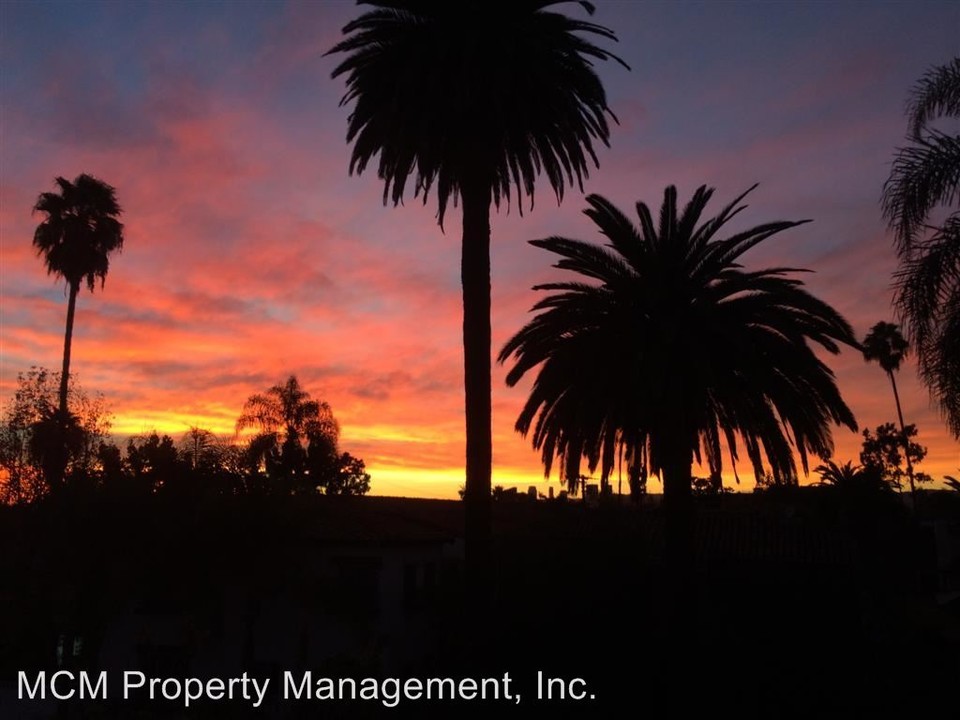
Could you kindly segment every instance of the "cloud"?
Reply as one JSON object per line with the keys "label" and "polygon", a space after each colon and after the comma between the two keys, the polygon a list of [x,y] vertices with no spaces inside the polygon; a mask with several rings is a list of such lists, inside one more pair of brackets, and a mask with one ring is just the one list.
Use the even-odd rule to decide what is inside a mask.
{"label": "cloud", "polygon": [[[90,172],[117,186],[127,237],[102,290],[79,298],[72,364],[85,388],[106,392],[120,433],[157,428],[175,435],[196,424],[230,434],[245,399],[295,372],[309,392],[330,402],[343,427],[343,447],[368,461],[376,492],[402,491],[453,496],[463,480],[463,409],[459,221],[454,212],[442,234],[435,221],[435,198],[383,208],[381,182],[372,171],[350,178],[342,81],[329,80],[338,58],[323,58],[357,8],[347,4],[296,2],[190,6],[57,5],[21,4],[3,11],[11,26],[3,52],[4,141],[0,147],[0,394],[10,397],[17,373],[33,364],[60,367],[65,306],[62,284],[47,276],[30,243],[37,220],[29,210],[56,177]],[[675,182],[686,195],[703,182],[718,187],[713,211],[754,182],[762,181],[741,220],[752,225],[773,219],[813,217],[816,222],[757,247],[746,259],[757,267],[778,264],[812,268],[807,286],[846,315],[861,335],[877,320],[890,319],[889,278],[895,262],[876,206],[893,148],[902,135],[902,99],[913,73],[955,46],[955,36],[931,21],[932,7],[906,13],[890,7],[858,20],[874,34],[860,34],[845,8],[702,8],[712,25],[684,5],[647,6],[642,17],[627,3],[601,5],[596,20],[615,25],[631,73],[609,64],[599,68],[620,121],[584,189],[604,194],[629,213],[638,198],[657,206],[665,186]],[[530,318],[534,284],[558,278],[552,258],[526,241],[555,234],[603,241],[583,214],[583,195],[571,188],[559,208],[542,181],[534,211],[504,208],[492,218],[493,353]],[[529,387],[505,388],[503,367],[494,366],[495,479],[541,484],[539,457],[512,429]],[[883,374],[851,351],[829,361],[864,428],[891,419],[891,399]],[[919,422],[933,472],[956,472],[956,454],[909,361],[898,376],[910,421]],[[837,434],[837,459],[856,459],[858,435]],[[774,35],[752,36],[746,30],[773,19]]]}

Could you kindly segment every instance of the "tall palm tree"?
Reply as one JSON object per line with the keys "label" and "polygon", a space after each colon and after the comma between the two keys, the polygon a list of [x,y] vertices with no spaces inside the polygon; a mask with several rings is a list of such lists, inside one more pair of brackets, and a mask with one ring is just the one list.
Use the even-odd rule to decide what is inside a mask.
{"label": "tall palm tree", "polygon": [[[882,203],[884,215],[895,235],[900,264],[896,277],[897,290],[896,304],[917,353],[919,373],[942,410],[952,433],[960,439],[960,212],[956,210],[960,196],[960,133],[948,133],[932,127],[930,123],[940,117],[960,117],[960,56],[946,64],[929,70],[913,89],[908,109],[910,144],[899,150],[884,188]],[[928,217],[939,207],[946,207],[950,213],[939,227],[928,227]]]}
{"label": "tall palm tree", "polygon": [[[581,186],[591,163],[598,164],[593,142],[608,144],[607,101],[591,61],[619,58],[589,42],[591,36],[615,41],[614,33],[604,27],[547,10],[559,0],[520,0],[506,4],[470,0],[455,3],[418,0],[371,0],[373,9],[343,27],[346,38],[329,51],[348,55],[333,71],[333,77],[346,76],[347,91],[340,104],[353,104],[346,141],[354,143],[349,171],[361,173],[378,154],[378,175],[384,182],[384,202],[401,203],[410,176],[415,174],[413,194],[427,200],[430,189],[435,187],[441,228],[449,201],[462,202],[462,249],[461,278],[463,287],[466,432],[466,547],[471,596],[485,591],[490,535],[491,434],[490,209],[515,198],[521,213],[524,196],[529,196],[532,207],[535,179],[543,171],[559,202],[567,184]],[[595,10],[589,2],[579,3],[590,15]]]}
{"label": "tall palm tree", "polygon": [[311,399],[309,393],[302,389],[296,376],[292,375],[283,383],[272,386],[265,393],[250,395],[236,424],[237,433],[252,426],[260,430],[250,441],[249,449],[254,460],[264,464],[269,475],[282,484],[285,491],[299,491],[309,479],[307,472],[311,459],[336,455],[339,427],[328,403]]}
{"label": "tall palm tree", "polygon": [[910,454],[907,450],[908,439],[906,432],[902,409],[894,373],[898,370],[909,349],[909,343],[902,335],[898,326],[892,323],[884,322],[878,322],[871,329],[865,338],[862,347],[864,359],[868,362],[876,361],[887,374],[892,386],[905,453],[908,475],[910,481],[911,497],[915,499],[915,487],[914,474]]}
{"label": "tall palm tree", "polygon": [[814,345],[836,354],[840,344],[858,347],[851,327],[835,310],[806,292],[786,267],[747,271],[740,266],[740,256],[763,240],[803,222],[771,222],[719,239],[718,234],[741,209],[745,192],[713,218],[700,220],[713,191],[702,186],[679,213],[675,187],[666,188],[658,225],[646,203],[637,203],[639,227],[604,197],[589,195],[586,213],[609,242],[606,247],[556,236],[531,243],[559,256],[558,268],[578,273],[583,279],[539,285],[535,289],[551,292],[533,307],[539,313],[506,343],[499,356],[501,363],[515,357],[506,379],[511,386],[537,367],[536,379],[515,426],[541,451],[547,474],[555,457],[563,460],[566,477],[574,477],[583,456],[592,470],[608,476],[622,447],[630,465],[647,467],[663,479],[669,542],[682,542],[671,534],[686,531],[694,459],[705,459],[713,477],[721,473],[723,442],[735,467],[741,442],[758,478],[764,471],[764,455],[776,482],[796,481],[795,451],[807,471],[807,453],[828,457],[832,448],[830,422],[857,427],[852,413],[842,399],[830,369],[816,356]]}
{"label": "tall palm tree", "polygon": [[42,421],[45,431],[41,434],[45,439],[40,448],[47,477],[52,488],[63,488],[70,451],[68,447],[76,427],[76,421],[67,410],[72,339],[77,297],[84,280],[92,293],[98,278],[102,288],[109,268],[109,255],[123,248],[123,226],[118,219],[121,212],[113,187],[87,174],[80,174],[73,183],[61,177],[54,179],[60,191],[41,193],[33,209],[34,213],[42,213],[45,217],[35,230],[33,244],[39,256],[43,257],[48,273],[62,278],[67,282],[68,303],[58,408]]}
{"label": "tall palm tree", "polygon": [[72,337],[77,296],[84,280],[92,293],[98,278],[102,288],[109,268],[109,256],[123,247],[123,225],[117,220],[122,212],[113,187],[88,174],[80,174],[73,183],[61,177],[56,178],[60,193],[46,192],[40,195],[32,211],[46,216],[36,229],[33,244],[39,255],[43,257],[48,273],[61,277],[67,282],[68,305],[59,398],[59,410],[62,417],[66,415]]}

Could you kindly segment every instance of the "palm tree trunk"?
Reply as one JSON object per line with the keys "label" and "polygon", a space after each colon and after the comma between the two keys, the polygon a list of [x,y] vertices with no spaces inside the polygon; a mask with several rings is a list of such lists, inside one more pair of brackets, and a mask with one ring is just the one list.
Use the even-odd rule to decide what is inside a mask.
{"label": "palm tree trunk", "polygon": [[[693,509],[691,485],[691,469],[689,453],[678,452],[671,452],[672,457],[665,461],[662,468],[664,483],[663,509],[665,542],[665,558],[680,583],[674,589],[686,595],[686,585],[692,560],[693,542]],[[673,604],[675,608],[685,601],[686,597],[681,597]]]}
{"label": "palm tree trunk", "polygon": [[62,417],[66,419],[67,409],[67,401],[72,338],[76,304],[79,287],[79,282],[70,282],[63,357],[59,396],[59,410]]}
{"label": "palm tree trunk", "polygon": [[70,281],[63,356],[59,393],[59,405],[55,420],[56,436],[52,439],[53,445],[47,449],[49,461],[47,465],[49,474],[48,481],[52,490],[56,491],[64,487],[67,461],[67,449],[68,395],[72,337],[77,296],[79,291],[80,285],[79,281]]}
{"label": "palm tree trunk", "polygon": [[664,489],[663,503],[665,570],[667,601],[666,616],[669,652],[666,658],[668,676],[683,672],[688,668],[690,645],[694,632],[691,625],[696,620],[693,575],[693,537],[694,526],[691,484],[691,453],[682,440],[682,433],[671,433],[670,445],[663,457],[661,470]]}
{"label": "palm tree trunk", "polygon": [[909,454],[909,442],[905,432],[905,426],[898,392],[893,371],[888,371],[893,390],[901,432],[901,436],[904,448],[904,453],[906,461],[911,495],[911,502],[915,510],[916,503],[914,473],[911,460]]}
{"label": "palm tree trunk", "polygon": [[473,178],[460,186],[463,208],[461,277],[462,281],[464,310],[463,329],[465,380],[466,468],[464,501],[465,507],[465,565],[470,621],[474,622],[482,616],[489,600],[491,573],[491,479],[492,468],[491,351],[490,225],[489,218],[491,199],[489,184]]}

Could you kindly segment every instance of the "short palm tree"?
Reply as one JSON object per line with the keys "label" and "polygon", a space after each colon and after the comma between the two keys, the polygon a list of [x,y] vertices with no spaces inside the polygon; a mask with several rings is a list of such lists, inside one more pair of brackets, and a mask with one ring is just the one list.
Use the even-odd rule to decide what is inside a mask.
{"label": "short palm tree", "polygon": [[[462,247],[461,280],[463,285],[466,430],[466,547],[471,596],[483,592],[489,554],[492,445],[491,425],[490,208],[515,198],[520,211],[525,196],[533,197],[535,179],[544,173],[559,202],[567,184],[581,185],[591,163],[597,163],[593,142],[608,143],[607,99],[592,62],[616,57],[591,43],[590,36],[615,40],[609,29],[547,10],[559,0],[517,0],[511,3],[372,0],[372,9],[344,27],[345,38],[329,52],[347,54],[332,76],[345,76],[347,88],[342,104],[353,104],[346,141],[354,143],[349,171],[360,173],[379,155],[377,174],[384,182],[384,202],[401,203],[411,175],[415,175],[412,194],[426,198],[435,187],[441,228],[450,198],[462,202]],[[588,2],[578,3],[591,14],[594,7]]]}
{"label": "short palm tree", "polygon": [[533,307],[539,313],[504,345],[499,360],[516,359],[506,378],[510,386],[538,367],[530,396],[515,425],[542,453],[547,474],[555,457],[562,459],[567,479],[575,476],[582,456],[606,478],[621,447],[632,465],[647,467],[663,479],[666,507],[684,508],[691,493],[692,461],[705,459],[713,475],[720,474],[724,442],[735,466],[741,443],[758,478],[766,460],[776,482],[796,481],[795,451],[806,472],[808,452],[826,458],[832,450],[831,422],[857,428],[853,414],[841,398],[833,374],[815,352],[815,346],[836,354],[842,345],[859,346],[849,324],[829,306],[806,292],[789,267],[747,271],[739,264],[742,255],[761,241],[804,222],[771,222],[719,239],[720,230],[743,209],[742,194],[713,218],[701,219],[713,191],[701,186],[680,212],[675,187],[665,191],[658,224],[646,204],[637,202],[638,227],[604,197],[589,195],[586,213],[609,242],[606,247],[556,236],[531,243],[561,257],[556,267],[578,273],[583,279],[536,286],[550,293]]}
{"label": "short palm tree", "polygon": [[[960,192],[960,133],[948,133],[932,127],[930,123],[940,117],[960,118],[960,56],[946,64],[932,69],[914,86],[909,106],[909,145],[899,150],[884,188],[882,203],[884,215],[895,232],[900,265],[896,278],[897,286],[896,304],[917,354],[920,375],[942,410],[952,433],[960,439],[960,213],[956,210]],[[930,228],[927,223],[932,212],[943,205],[950,213],[939,227]]]}
{"label": "short palm tree", "polygon": [[265,393],[249,396],[235,427],[239,432],[252,426],[260,431],[250,440],[249,449],[252,459],[266,468],[268,476],[279,481],[284,491],[302,490],[310,482],[307,470],[312,460],[321,460],[336,455],[339,427],[328,403],[311,399],[309,393],[302,389],[296,376],[291,375],[284,383],[272,386]]}
{"label": "short palm tree", "polygon": [[33,210],[46,216],[36,229],[33,244],[39,255],[43,257],[48,273],[66,279],[68,292],[68,304],[59,399],[59,414],[66,416],[72,338],[77,295],[84,280],[92,293],[98,279],[103,287],[109,267],[109,256],[123,247],[123,225],[118,221],[121,211],[113,187],[90,175],[80,174],[73,183],[61,177],[56,178],[60,193],[46,192],[41,194]]}
{"label": "short palm tree", "polygon": [[840,486],[852,484],[862,469],[861,465],[855,466],[849,461],[843,465],[839,465],[830,459],[821,464],[815,470],[821,477],[820,485],[825,485]]}
{"label": "short palm tree", "polygon": [[[893,390],[901,433],[905,447],[908,441],[895,375],[908,351],[909,345],[896,324],[885,322],[878,322],[871,329],[865,338],[862,347],[864,358],[867,362],[876,361],[887,374]],[[908,475],[910,481],[911,497],[915,497],[915,486],[913,469],[909,454],[905,452]]]}
{"label": "short palm tree", "polygon": [[885,482],[880,472],[875,468],[854,465],[849,461],[842,465],[837,464],[830,459],[814,469],[821,477],[820,485],[831,486],[839,490],[852,493],[871,493],[886,494],[892,492],[890,485]]}

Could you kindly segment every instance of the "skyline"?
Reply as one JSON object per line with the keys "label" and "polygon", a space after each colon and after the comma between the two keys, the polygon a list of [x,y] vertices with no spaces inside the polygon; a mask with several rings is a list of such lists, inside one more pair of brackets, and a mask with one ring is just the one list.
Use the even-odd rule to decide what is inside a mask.
{"label": "skyline", "polygon": [[[56,177],[89,172],[116,187],[126,227],[125,251],[113,258],[104,289],[79,296],[71,366],[83,388],[105,393],[118,434],[158,431],[178,438],[192,425],[231,433],[245,399],[294,373],[315,398],[328,401],[341,425],[343,449],[366,460],[374,493],[453,497],[463,481],[463,407],[458,212],[451,209],[444,235],[435,223],[435,197],[386,208],[375,172],[349,178],[343,84],[329,78],[337,59],[324,56],[359,9],[345,3],[219,4],[5,3],[3,13],[3,138],[0,144],[0,285],[0,397],[7,402],[19,373],[33,365],[60,368],[66,297],[29,245],[38,220],[28,211]],[[814,219],[746,255],[750,268],[784,265],[814,270],[803,277],[810,290],[842,312],[861,339],[876,321],[893,319],[889,288],[896,258],[879,209],[880,191],[907,127],[903,109],[911,86],[927,69],[956,55],[960,9],[947,3],[813,4],[599,3],[594,20],[615,30],[620,41],[613,49],[633,70],[608,62],[598,67],[619,122],[584,188],[628,210],[637,199],[657,206],[666,185],[675,184],[684,198],[702,183],[716,188],[714,211],[757,181],[737,228],[774,220]],[[570,189],[559,209],[542,181],[533,207],[503,209],[492,218],[493,352],[526,321],[537,283],[561,277],[548,256],[525,241],[556,234],[598,242],[580,193]],[[511,429],[530,385],[504,386],[505,368],[494,365],[494,484],[543,485],[538,453]],[[863,430],[895,418],[892,393],[883,372],[850,349],[828,361]],[[906,421],[916,423],[930,454],[920,469],[939,478],[960,468],[960,456],[908,360],[898,376]],[[860,436],[837,429],[835,459],[856,461]],[[752,486],[752,472],[741,462],[742,488]]]}

